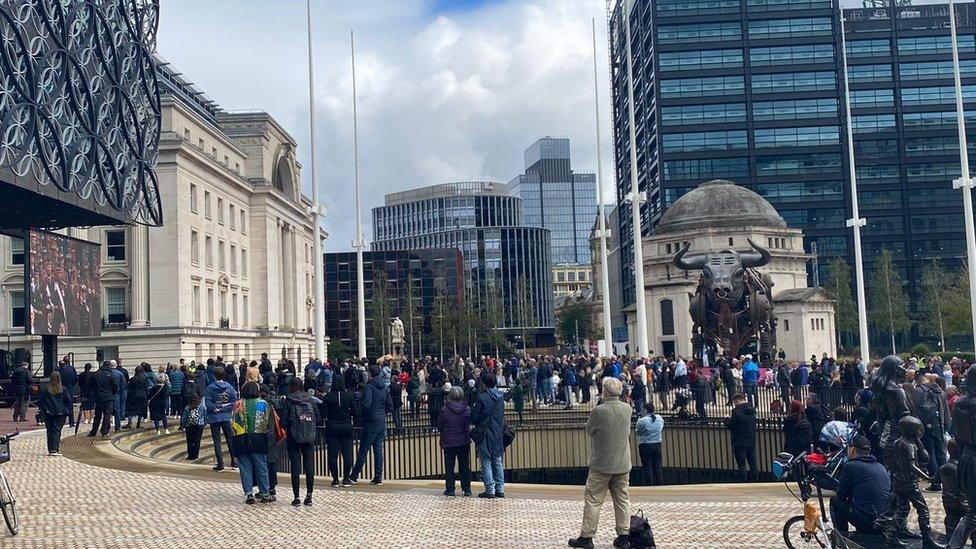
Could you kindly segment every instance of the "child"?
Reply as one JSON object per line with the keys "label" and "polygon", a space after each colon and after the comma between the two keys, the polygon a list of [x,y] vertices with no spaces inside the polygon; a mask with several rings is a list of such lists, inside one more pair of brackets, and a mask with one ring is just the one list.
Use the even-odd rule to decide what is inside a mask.
{"label": "child", "polygon": [[521,376],[515,376],[512,387],[505,397],[506,400],[511,400],[519,419],[519,424],[523,425],[524,403],[524,390],[522,384]]}
{"label": "child", "polygon": [[181,427],[184,431],[186,440],[187,450],[187,460],[195,460],[199,458],[199,453],[202,435],[206,424],[206,407],[202,401],[201,397],[195,393],[190,393],[188,405],[184,409],[181,416]]}
{"label": "child", "polygon": [[919,478],[932,481],[925,472],[919,467],[919,463],[926,464],[930,457],[919,440],[925,429],[919,419],[909,415],[901,418],[898,423],[900,436],[885,453],[886,464],[891,476],[891,492],[885,512],[877,519],[875,525],[883,532],[887,546],[902,547],[907,545],[898,538],[898,517],[907,517],[910,511],[909,506],[914,506],[918,515],[918,520],[923,542],[922,549],[940,548],[944,546],[937,543],[932,537],[929,510],[918,485]]}

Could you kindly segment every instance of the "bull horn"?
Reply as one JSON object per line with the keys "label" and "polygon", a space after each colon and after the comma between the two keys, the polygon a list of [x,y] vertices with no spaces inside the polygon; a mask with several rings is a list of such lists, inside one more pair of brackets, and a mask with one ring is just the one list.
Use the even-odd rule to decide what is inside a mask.
{"label": "bull horn", "polygon": [[702,254],[696,254],[686,257],[686,254],[690,247],[690,243],[686,243],[683,247],[674,257],[673,261],[674,265],[680,269],[687,271],[687,270],[700,269],[706,264],[707,256]]}
{"label": "bull horn", "polygon": [[767,265],[771,260],[771,255],[769,251],[759,246],[749,238],[748,242],[755,252],[745,252],[739,254],[741,265],[745,268],[755,268]]}

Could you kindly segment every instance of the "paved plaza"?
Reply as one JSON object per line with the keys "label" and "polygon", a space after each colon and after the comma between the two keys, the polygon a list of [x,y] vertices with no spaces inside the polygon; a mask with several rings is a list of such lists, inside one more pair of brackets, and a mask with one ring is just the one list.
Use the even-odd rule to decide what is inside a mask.
{"label": "paved plaza", "polygon": [[[385,486],[335,490],[320,482],[313,508],[292,508],[288,503],[290,488],[288,477],[280,476],[279,492],[284,501],[264,505],[244,506],[236,472],[212,473],[206,466],[162,463],[123,454],[106,441],[93,442],[85,436],[65,439],[62,458],[46,456],[42,431],[33,431],[15,439],[13,461],[2,466],[14,485],[21,516],[21,533],[15,539],[0,535],[0,548],[76,547],[83,548],[304,547],[565,547],[565,540],[579,532],[581,487],[510,485],[505,500],[486,501],[475,498],[446,498],[440,495],[440,482],[389,482]],[[632,492],[633,510],[640,508],[649,514],[661,548],[782,548],[781,524],[800,509],[781,485],[637,488]],[[597,547],[609,547],[612,540],[612,506],[606,505],[603,514]],[[929,497],[933,510],[942,511],[936,497]]]}

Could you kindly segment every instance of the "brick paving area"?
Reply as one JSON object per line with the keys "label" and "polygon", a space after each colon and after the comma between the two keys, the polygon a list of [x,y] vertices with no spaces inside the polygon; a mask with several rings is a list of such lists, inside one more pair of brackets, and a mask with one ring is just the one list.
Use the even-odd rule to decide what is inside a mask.
{"label": "brick paving area", "polygon": [[[573,495],[577,488],[509,487],[506,500],[485,501],[474,498],[445,498],[429,483],[394,483],[380,488],[364,487],[351,490],[317,488],[314,508],[292,508],[286,499],[273,504],[244,506],[236,473],[211,474],[205,467],[187,466],[183,474],[166,467],[155,470],[153,461],[129,462],[118,457],[92,458],[88,463],[46,456],[43,433],[26,433],[14,441],[13,461],[2,466],[17,493],[22,533],[13,539],[0,532],[0,548],[129,548],[316,547],[565,547],[565,540],[578,532],[582,504]],[[800,509],[782,487],[723,487],[708,495],[698,488],[635,489],[632,509],[643,508],[652,521],[661,548],[782,548],[782,522]],[[597,547],[609,547],[612,539],[612,505],[605,505]],[[64,451],[69,455],[96,451],[89,438],[66,438]],[[279,494],[290,495],[289,478],[280,476]],[[936,497],[929,498],[934,510],[941,510]]]}

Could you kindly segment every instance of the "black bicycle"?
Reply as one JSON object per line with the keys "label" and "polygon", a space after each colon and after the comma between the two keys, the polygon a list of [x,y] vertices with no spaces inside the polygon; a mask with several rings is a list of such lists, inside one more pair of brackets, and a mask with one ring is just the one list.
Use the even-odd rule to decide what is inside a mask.
{"label": "black bicycle", "polygon": [[[0,509],[7,527],[12,535],[17,535],[19,528],[19,523],[16,508],[16,500],[6,475],[0,469]],[[0,464],[9,462],[11,457],[11,446],[10,441],[19,434],[19,431],[5,435],[0,436]]]}
{"label": "black bicycle", "polygon": [[[781,453],[773,463],[774,473],[779,480],[783,480],[792,495],[803,504],[803,514],[792,517],[786,521],[783,530],[784,541],[789,549],[815,548],[820,549],[849,549],[848,541],[830,523],[823,496],[823,486],[830,487],[843,460],[843,450],[831,456],[803,452],[796,456],[786,453]],[[791,478],[796,481],[798,493],[794,492],[789,483]],[[810,501],[815,494],[818,501]]]}

